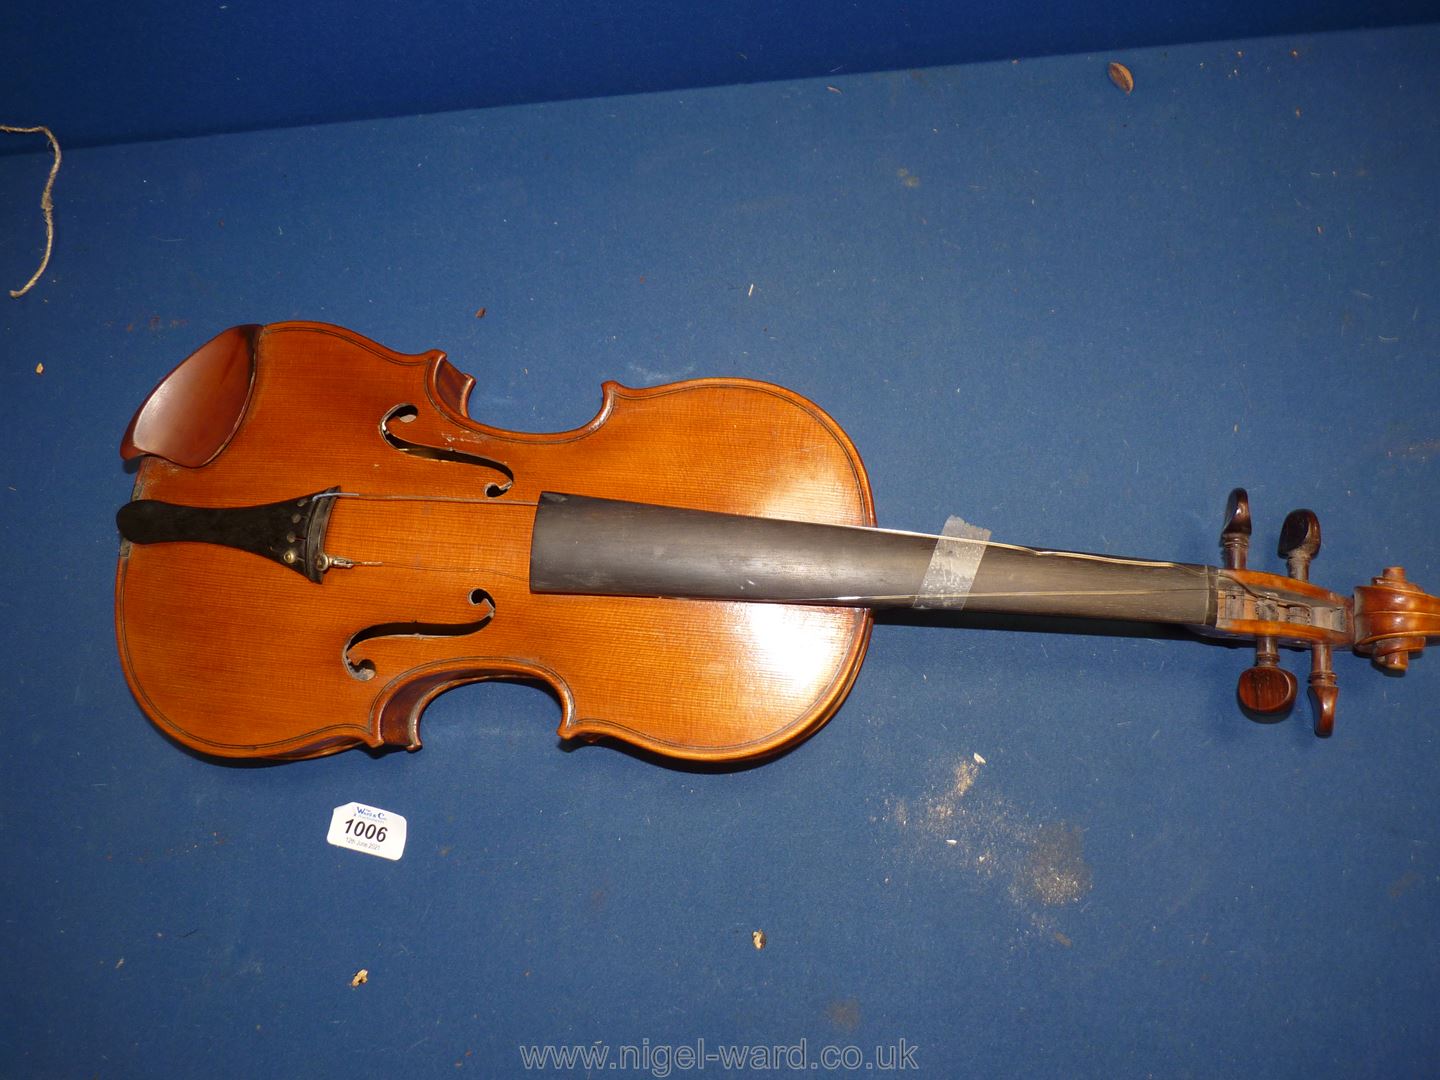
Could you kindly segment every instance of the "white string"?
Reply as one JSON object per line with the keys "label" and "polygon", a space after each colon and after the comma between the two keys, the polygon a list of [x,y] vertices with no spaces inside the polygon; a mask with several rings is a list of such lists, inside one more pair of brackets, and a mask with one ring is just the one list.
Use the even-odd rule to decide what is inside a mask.
{"label": "white string", "polygon": [[[947,543],[977,545],[990,549],[1015,551],[1043,557],[1080,560],[1141,567],[1195,569],[1190,565],[1171,561],[1138,559],[1125,557],[1034,548],[986,539],[925,533],[912,531],[833,523],[816,522],[807,524],[823,524],[830,528],[919,538]],[[437,502],[504,507],[538,508],[540,502],[494,497],[485,498],[398,493],[367,493],[338,491],[318,493],[313,498],[343,498],[367,501],[402,501]],[[815,598],[793,602],[821,602],[825,600],[855,600],[859,597],[842,598]],[[886,596],[873,599],[898,600],[904,598]],[[1086,592],[1071,595],[1092,595]]]}
{"label": "white string", "polygon": [[[1039,556],[1074,559],[1124,565],[1188,570],[1201,577],[1205,576],[1206,568],[1167,561],[1145,560],[1085,553],[1032,549],[1025,546],[962,536],[938,535],[904,530],[892,530],[850,525],[831,525],[835,528],[851,529],[1023,552]],[[540,505],[537,501],[398,493],[369,493],[337,491],[316,493],[315,498],[353,499],[365,501],[406,501],[454,503],[486,506],[535,508]],[[1139,596],[1208,591],[1208,585],[1188,588],[1121,590],[1031,590],[977,593],[969,590],[965,595],[973,599],[995,599],[1029,597],[1061,598]],[[881,602],[913,602],[920,597],[914,594],[791,597],[771,602],[798,604],[861,604]],[[407,562],[365,561],[346,561],[349,567],[381,566],[420,571],[461,573],[500,572],[491,567],[425,566]],[[960,594],[926,593],[925,600],[942,602],[959,598]]]}
{"label": "white string", "polygon": [[46,228],[46,245],[40,264],[30,279],[18,290],[10,290],[10,297],[19,299],[35,285],[46,269],[52,253],[54,236],[54,225],[52,191],[62,158],[60,145],[52,131],[46,126],[23,127],[0,124],[0,131],[19,134],[43,133],[49,142],[53,153],[53,162],[42,194],[40,203]]}

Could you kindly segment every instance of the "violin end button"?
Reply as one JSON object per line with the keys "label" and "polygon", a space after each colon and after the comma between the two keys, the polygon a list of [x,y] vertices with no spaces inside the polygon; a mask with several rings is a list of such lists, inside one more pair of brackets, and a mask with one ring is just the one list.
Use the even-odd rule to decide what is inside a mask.
{"label": "violin end button", "polygon": [[1237,697],[1242,708],[1255,719],[1265,722],[1272,722],[1292,706],[1297,694],[1298,684],[1294,674],[1277,666],[1255,666],[1242,673],[1237,684]]}

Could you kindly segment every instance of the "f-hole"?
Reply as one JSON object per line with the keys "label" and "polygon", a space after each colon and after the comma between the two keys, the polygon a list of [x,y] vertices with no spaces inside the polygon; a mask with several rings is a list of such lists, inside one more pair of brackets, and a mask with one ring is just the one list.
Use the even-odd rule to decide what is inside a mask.
{"label": "f-hole", "polygon": [[470,593],[469,602],[480,610],[478,619],[461,623],[396,622],[373,625],[356,633],[346,644],[342,657],[348,673],[359,681],[368,681],[376,676],[376,667],[373,661],[366,659],[355,661],[351,659],[351,651],[363,642],[378,638],[393,637],[428,637],[432,638],[461,637],[479,632],[492,620],[496,612],[496,606],[490,594],[485,589],[475,589]]}
{"label": "f-hole", "polygon": [[387,412],[380,422],[380,433],[387,443],[395,449],[419,458],[437,461],[453,462],[490,469],[504,476],[503,482],[491,481],[485,485],[484,494],[488,497],[496,497],[503,494],[513,486],[514,474],[503,462],[447,447],[435,447],[413,442],[403,438],[392,429],[392,424],[410,424],[418,417],[419,411],[415,405],[406,403],[396,406]]}

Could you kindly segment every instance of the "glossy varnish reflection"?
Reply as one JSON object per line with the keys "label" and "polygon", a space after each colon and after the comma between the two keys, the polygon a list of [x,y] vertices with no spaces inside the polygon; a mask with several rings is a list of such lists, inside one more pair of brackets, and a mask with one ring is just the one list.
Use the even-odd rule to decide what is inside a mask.
{"label": "glossy varnish reflection", "polygon": [[[195,506],[254,506],[340,487],[323,550],[356,566],[331,568],[320,585],[246,552],[200,542],[123,546],[117,583],[117,631],[127,679],[148,714],[166,733],[203,752],[229,756],[308,756],[360,745],[418,746],[418,718],[428,700],[456,684],[498,676],[536,679],[550,687],[562,704],[564,737],[609,735],[674,756],[704,760],[766,755],[803,737],[831,715],[849,688],[865,651],[871,616],[864,610],[651,599],[532,595],[527,586],[530,532],[538,493],[551,488],[729,512],[856,525],[874,524],[864,467],[844,432],[812,403],[782,388],[739,380],[700,380],[636,392],[608,382],[599,414],[584,427],[560,434],[519,434],[486,427],[464,416],[472,382],[436,352],[403,356],[338,327],[296,323],[232,330],[201,351],[204,357],[228,356],[253,341],[253,385],[240,394],[233,364],[224,366],[223,394],[205,395],[203,378],[181,376],[193,399],[183,428],[194,461],[197,427],[230,435],[206,465],[190,468],[166,459],[164,410],[151,410],[141,447],[126,443],[127,456],[143,456],[134,497]],[[198,425],[192,410],[215,412]]]}
{"label": "glossy varnish reflection", "polygon": [[1304,508],[1287,515],[1277,549],[1287,575],[1247,568],[1252,519],[1244,489],[1232,491],[1221,532],[1223,568],[876,530],[865,469],[846,435],[819,408],[793,392],[762,382],[712,378],[635,391],[607,382],[598,414],[582,428],[555,434],[509,433],[466,418],[472,380],[435,353],[401,355],[335,326],[294,323],[229,330],[198,350],[147,398],[122,442],[122,456],[140,461],[134,500],[123,509],[115,617],[123,667],[137,699],[159,727],[192,748],[223,756],[306,757],[361,745],[417,748],[423,707],[446,688],[490,677],[543,683],[562,703],[562,737],[612,736],[653,751],[694,760],[736,760],[773,753],[804,737],[834,713],[854,680],[869,636],[872,607],[939,607],[1040,618],[1084,618],[1181,625],[1255,646],[1255,664],[1241,674],[1236,696],[1255,719],[1291,711],[1299,681],[1280,664],[1280,649],[1308,648],[1316,733],[1332,732],[1339,693],[1334,650],[1352,648],[1398,674],[1440,629],[1440,602],[1392,567],[1347,597],[1308,580],[1321,540],[1318,515]]}

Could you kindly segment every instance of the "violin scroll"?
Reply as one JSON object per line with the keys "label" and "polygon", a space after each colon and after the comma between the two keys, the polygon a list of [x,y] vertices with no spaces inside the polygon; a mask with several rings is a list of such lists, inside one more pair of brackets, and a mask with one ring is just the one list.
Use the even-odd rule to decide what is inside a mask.
{"label": "violin scroll", "polygon": [[1427,637],[1440,635],[1440,599],[1428,593],[1407,579],[1403,566],[1388,567],[1368,585],[1358,586],[1354,591],[1355,651],[1371,655],[1373,662],[1384,670],[1401,673],[1406,670],[1412,653],[1418,655],[1425,647]]}

